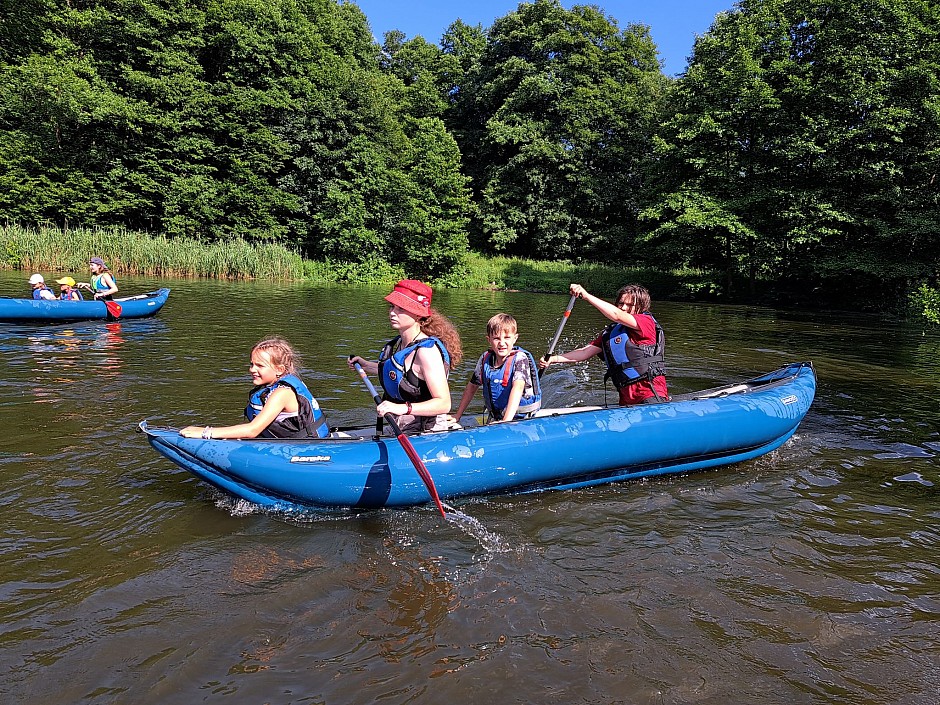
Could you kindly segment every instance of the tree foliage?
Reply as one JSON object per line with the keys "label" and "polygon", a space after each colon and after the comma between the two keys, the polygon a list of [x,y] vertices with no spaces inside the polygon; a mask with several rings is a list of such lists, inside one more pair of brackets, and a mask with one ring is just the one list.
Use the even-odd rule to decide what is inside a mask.
{"label": "tree foliage", "polygon": [[[445,102],[432,87],[424,90],[425,109],[417,90],[383,67],[363,14],[355,5],[328,0],[101,0],[67,4],[28,0],[22,24],[1,22],[0,157],[7,167],[0,176],[0,215],[24,223],[115,225],[213,241],[238,237],[253,241],[273,240],[313,255],[355,262],[367,252],[391,256],[392,244],[413,236],[423,243],[422,252],[449,251],[451,257],[415,256],[425,274],[440,274],[466,251],[466,235],[453,236],[466,217],[467,199],[459,162],[451,153],[442,163],[452,171],[433,185],[409,168],[416,154],[426,152],[424,118],[440,114]],[[408,193],[408,216],[386,217],[401,193]],[[399,99],[414,94],[412,103]]]}
{"label": "tree foliage", "polygon": [[[578,6],[566,11],[557,0],[535,0],[498,19],[487,33],[484,47],[472,44],[475,58],[466,70],[447,120],[460,144],[467,173],[472,177],[479,211],[474,223],[473,243],[484,250],[549,258],[568,257],[595,258],[626,253],[633,236],[637,201],[659,95],[665,83],[647,27],[631,25],[622,31],[596,7]],[[447,38],[467,37],[458,26]]]}
{"label": "tree foliage", "polygon": [[[697,41],[688,70],[671,91],[658,141],[657,186],[643,215],[652,225],[647,238],[668,261],[708,266],[699,256],[721,251],[725,269],[752,278],[759,276],[805,289],[809,284],[851,297],[863,289],[935,274],[940,223],[937,149],[940,145],[940,94],[936,3],[919,0],[840,0],[746,0],[717,18],[710,31]],[[697,227],[682,227],[709,211],[718,203],[726,217]]]}
{"label": "tree foliage", "polygon": [[940,277],[940,8],[935,0],[739,0],[696,40],[686,73],[673,80],[663,76],[648,27],[616,22],[595,5],[563,7],[559,0],[526,1],[486,28],[455,21],[436,44],[394,30],[378,44],[354,1],[316,0],[0,0],[0,218],[23,224],[114,226],[213,243],[235,238],[276,243],[332,265],[356,279],[365,267],[454,282],[470,247],[481,253],[699,269],[726,295],[747,294],[762,285],[854,303],[862,297],[903,300],[920,291],[936,291]]}

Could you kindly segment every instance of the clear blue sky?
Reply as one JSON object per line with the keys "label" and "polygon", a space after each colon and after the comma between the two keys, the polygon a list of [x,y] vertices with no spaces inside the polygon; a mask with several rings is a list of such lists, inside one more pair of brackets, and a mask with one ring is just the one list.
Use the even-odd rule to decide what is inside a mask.
{"label": "clear blue sky", "polygon": [[[601,0],[574,2],[562,0],[562,5],[570,9],[574,4],[599,6],[607,16],[613,17],[621,28],[631,23],[648,24],[663,62],[665,74],[672,76],[684,71],[696,36],[706,33],[718,12],[732,9],[735,0]],[[491,26],[494,20],[516,10],[520,0],[351,0],[365,13],[376,40],[381,42],[385,32],[394,29],[400,30],[409,38],[420,35],[429,42],[437,44],[447,27],[458,18],[470,25],[480,24],[485,29]]]}

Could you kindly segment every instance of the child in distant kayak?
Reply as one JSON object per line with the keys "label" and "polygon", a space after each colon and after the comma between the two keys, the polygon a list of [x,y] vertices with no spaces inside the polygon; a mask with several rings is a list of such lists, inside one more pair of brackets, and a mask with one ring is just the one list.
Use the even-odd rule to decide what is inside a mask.
{"label": "child in distant kayak", "polygon": [[485,333],[490,347],[479,359],[470,380],[467,384],[453,420],[459,421],[478,389],[483,388],[483,401],[489,417],[496,422],[527,418],[533,415],[541,407],[541,391],[535,359],[528,351],[515,345],[519,337],[516,319],[509,314],[499,313],[489,319]]}
{"label": "child in distant kayak", "polygon": [[44,281],[44,277],[40,274],[36,273],[36,274],[31,275],[28,281],[32,289],[32,298],[36,300],[55,300],[56,297],[53,291],[48,288]]}
{"label": "child in distant kayak", "polygon": [[89,261],[89,266],[91,273],[91,283],[81,282],[77,284],[78,287],[94,292],[94,299],[112,300],[114,294],[118,292],[118,287],[114,278],[103,260],[99,257],[92,257]]}
{"label": "child in distant kayak", "polygon": [[68,276],[56,280],[56,283],[60,285],[60,300],[79,301],[84,300],[81,294],[76,288],[76,282],[72,277]]}
{"label": "child in distant kayak", "polygon": [[255,386],[251,391],[245,413],[248,422],[231,426],[217,427],[188,426],[180,430],[180,435],[190,438],[219,439],[266,438],[323,438],[329,436],[329,429],[318,403],[302,380],[297,375],[298,355],[287,341],[277,337],[272,337],[261,341],[252,348],[250,359],[250,372]]}
{"label": "child in distant kayak", "polygon": [[538,367],[543,369],[554,363],[567,363],[584,361],[596,355],[600,356],[608,368],[605,378],[610,377],[618,389],[620,406],[668,401],[668,391],[665,377],[664,336],[662,328],[649,312],[651,302],[648,290],[637,284],[624,285],[617,293],[614,305],[589,293],[580,284],[570,284],[570,293],[588,302],[612,322],[594,341],[571,352],[538,359]]}

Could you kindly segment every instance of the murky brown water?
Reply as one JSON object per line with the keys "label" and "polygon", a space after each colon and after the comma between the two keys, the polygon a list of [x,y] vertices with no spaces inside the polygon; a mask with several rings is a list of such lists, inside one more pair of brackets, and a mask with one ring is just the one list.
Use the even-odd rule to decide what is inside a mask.
{"label": "murky brown water", "polygon": [[[314,513],[293,519],[244,512],[153,452],[135,428],[141,419],[168,425],[236,423],[249,387],[247,359],[251,345],[269,332],[286,335],[305,354],[305,377],[336,426],[370,420],[369,398],[344,363],[350,353],[374,353],[390,335],[381,290],[178,280],[166,308],[153,320],[47,326],[1,325],[0,562],[0,702],[65,703],[464,703],[486,698],[507,703],[771,703],[934,704],[940,691],[940,506],[938,502],[940,336],[870,319],[736,307],[658,304],[653,309],[667,330],[671,386],[676,392],[756,375],[793,360],[813,360],[820,380],[816,403],[795,437],[780,450],[754,462],[678,478],[538,495],[494,497],[457,504],[480,524],[475,532],[442,521],[431,507],[402,511]],[[540,354],[553,336],[567,297],[512,293],[442,292],[434,302],[457,323],[470,354],[455,376],[456,397],[482,345],[485,320],[497,310],[511,311],[521,322],[521,344]],[[550,372],[545,378],[548,404],[604,401],[601,365],[594,363]],[[603,322],[583,301],[577,305],[558,346],[564,351],[591,339]],[[24,274],[0,272],[0,294],[25,295]],[[141,292],[167,283],[123,277],[124,291]]]}

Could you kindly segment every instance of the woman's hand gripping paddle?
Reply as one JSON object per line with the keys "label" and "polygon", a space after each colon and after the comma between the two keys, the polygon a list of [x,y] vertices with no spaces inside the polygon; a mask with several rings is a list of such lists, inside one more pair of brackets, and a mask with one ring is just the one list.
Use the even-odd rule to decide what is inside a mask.
{"label": "woman's hand gripping paddle", "polygon": [[[402,446],[424,483],[430,495],[437,507],[442,517],[446,518],[446,514],[430,474],[408,437],[403,434],[394,418],[391,414],[385,414],[384,418]],[[382,400],[380,396],[359,363],[355,363],[354,367],[366,386],[376,404],[381,404]]]}
{"label": "woman's hand gripping paddle", "polygon": [[[543,360],[547,362],[552,355],[560,337],[564,327],[570,315],[574,305],[577,299],[577,295],[572,295],[566,308],[556,332],[551,342],[547,353],[544,355]],[[543,375],[544,369],[539,369],[538,373],[539,379]]]}

